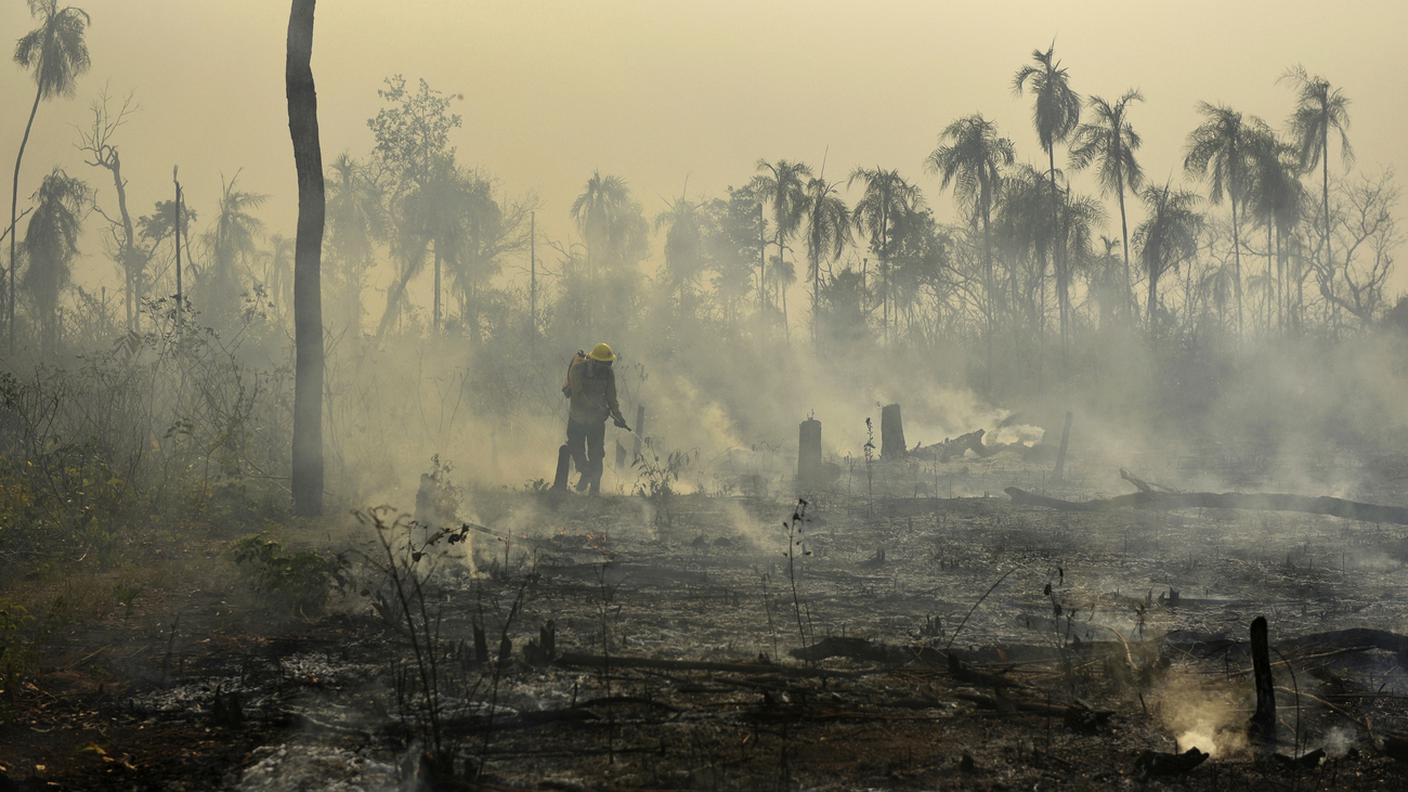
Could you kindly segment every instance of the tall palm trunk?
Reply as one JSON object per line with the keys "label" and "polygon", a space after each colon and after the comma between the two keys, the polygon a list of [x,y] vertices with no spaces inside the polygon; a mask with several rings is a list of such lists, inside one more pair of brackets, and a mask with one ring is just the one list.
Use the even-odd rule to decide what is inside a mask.
{"label": "tall palm trunk", "polygon": [[442,277],[442,261],[439,249],[440,244],[437,240],[434,244],[433,267],[434,288],[433,303],[433,334],[438,335],[440,330],[442,311],[441,295]]}
{"label": "tall palm trunk", "polygon": [[1237,331],[1239,338],[1243,333],[1243,316],[1242,279],[1240,261],[1240,248],[1239,221],[1237,207],[1237,196],[1229,190],[1229,196],[1232,212],[1234,259],[1234,288],[1237,316]]}
{"label": "tall palm trunk", "polygon": [[820,280],[819,265],[819,260],[813,260],[811,263],[813,284],[812,297],[812,339],[815,344],[819,339],[819,284]]}
{"label": "tall palm trunk", "polygon": [[1285,326],[1285,311],[1287,302],[1286,285],[1286,264],[1282,249],[1282,231],[1278,223],[1275,230],[1275,253],[1277,265],[1277,291],[1278,295],[1277,306],[1277,326],[1279,331],[1284,334]]}
{"label": "tall palm trunk", "polygon": [[763,206],[760,200],[758,208],[759,218],[759,243],[760,247],[758,293],[758,302],[759,320],[761,324],[765,306],[766,264],[765,219]]}
{"label": "tall palm trunk", "polygon": [[1333,261],[1331,253],[1331,239],[1330,210],[1328,194],[1328,131],[1329,123],[1327,115],[1322,126],[1322,187],[1325,257],[1326,272],[1333,276]]}
{"label": "tall palm trunk", "polygon": [[9,351],[12,356],[15,350],[16,265],[17,261],[16,243],[18,234],[17,227],[17,201],[20,171],[23,157],[42,96],[41,90],[36,87],[36,93],[20,145],[13,174],[12,189],[12,200],[10,216],[10,262],[8,280],[7,328],[9,335]]}
{"label": "tall palm trunk", "polygon": [[1269,336],[1273,323],[1273,301],[1275,297],[1275,285],[1273,277],[1273,257],[1272,220],[1269,212],[1267,217],[1266,240],[1267,244],[1266,261],[1266,330]]}
{"label": "tall palm trunk", "polygon": [[986,360],[985,373],[985,388],[990,396],[992,391],[992,382],[994,335],[994,288],[991,248],[990,221],[990,209],[985,200],[982,209],[984,256],[985,290],[986,294],[985,309]]}
{"label": "tall palm trunk", "polygon": [[321,424],[324,357],[320,291],[320,260],[326,209],[317,113],[317,101],[311,63],[316,0],[292,0],[287,36],[286,91],[291,139],[294,151],[298,185],[298,213],[295,252],[294,302],[295,314],[295,387],[292,454],[292,489],[294,512],[303,515],[317,515],[322,512],[324,479]]}
{"label": "tall palm trunk", "polygon": [[1129,254],[1129,237],[1127,225],[1127,217],[1122,166],[1118,161],[1121,151],[1117,139],[1116,146],[1116,168],[1118,204],[1120,213],[1124,272],[1124,286],[1125,302],[1135,314],[1134,318],[1137,322],[1137,301],[1132,288],[1132,275]]}
{"label": "tall palm trunk", "polygon": [[1149,333],[1151,338],[1155,336],[1156,332],[1156,309],[1158,298],[1158,273],[1152,268],[1148,274],[1148,286],[1146,312]]}
{"label": "tall palm trunk", "polygon": [[[1057,288],[1059,329],[1063,358],[1067,351],[1068,335],[1067,289],[1064,267],[1065,242],[1059,218],[1059,196],[1055,178],[1054,155],[1054,145],[1047,146],[1051,189],[1053,229],[1052,260]],[[1043,325],[1042,329],[1044,335],[1044,317],[1045,303],[1043,299]]]}
{"label": "tall palm trunk", "polygon": [[888,343],[889,337],[889,295],[890,285],[888,255],[888,194],[881,210],[881,234],[879,255],[879,267],[882,277],[882,317],[884,324],[883,340]]}

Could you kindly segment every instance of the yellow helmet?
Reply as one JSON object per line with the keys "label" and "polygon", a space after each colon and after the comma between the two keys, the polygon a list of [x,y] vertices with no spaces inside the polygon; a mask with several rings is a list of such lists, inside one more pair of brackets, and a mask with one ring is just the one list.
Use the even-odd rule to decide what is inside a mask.
{"label": "yellow helmet", "polygon": [[611,362],[615,360],[616,356],[610,345],[604,342],[600,342],[589,352],[589,357],[594,360],[602,362]]}

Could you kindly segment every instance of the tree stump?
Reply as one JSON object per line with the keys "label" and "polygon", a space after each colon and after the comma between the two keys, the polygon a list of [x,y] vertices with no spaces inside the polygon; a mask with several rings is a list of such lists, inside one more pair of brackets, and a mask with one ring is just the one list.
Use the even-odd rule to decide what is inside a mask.
{"label": "tree stump", "polygon": [[559,449],[554,482],[553,486],[553,490],[559,492],[565,492],[567,488],[570,469],[571,457],[569,448],[566,444],[562,444]]}
{"label": "tree stump", "polygon": [[1259,616],[1251,622],[1250,631],[1256,703],[1256,708],[1249,724],[1249,736],[1253,742],[1258,742],[1267,745],[1274,745],[1276,732],[1276,708],[1274,684],[1269,657],[1268,626],[1265,617]]}
{"label": "tree stump", "polygon": [[797,467],[797,485],[800,490],[807,490],[820,485],[822,466],[822,423],[812,417],[801,422],[799,428],[799,447]]}
{"label": "tree stump", "polygon": [[895,403],[883,406],[881,417],[881,459],[901,459],[906,455],[907,451],[903,428],[903,424],[900,404]]}

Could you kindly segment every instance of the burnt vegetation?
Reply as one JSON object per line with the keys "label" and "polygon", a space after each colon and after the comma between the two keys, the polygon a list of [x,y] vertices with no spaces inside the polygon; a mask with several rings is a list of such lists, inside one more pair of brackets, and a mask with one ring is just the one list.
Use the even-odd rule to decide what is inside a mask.
{"label": "burnt vegetation", "polygon": [[[1351,90],[1298,66],[1275,73],[1285,117],[1262,120],[1231,105],[1200,103],[1178,162],[1145,162],[1139,92],[1068,68],[1051,45],[1014,64],[1009,101],[1030,104],[1034,148],[978,112],[937,128],[927,157],[851,167],[787,158],[743,162],[718,194],[640,195],[625,177],[586,168],[571,206],[549,205],[459,147],[475,99],[397,73],[367,90],[365,151],[323,152],[313,69],[314,0],[290,2],[285,83],[298,213],[279,217],[236,162],[175,169],[120,154],[145,107],[99,90],[66,162],[30,163],[24,151],[49,102],[93,89],[88,44],[103,20],[50,0],[29,0],[32,23],[13,56],[36,85],[14,172],[0,307],[0,788],[984,788],[1180,784],[1192,788],[1402,788],[1408,764],[1408,494],[1408,302],[1396,297],[1399,191],[1392,170],[1360,167],[1351,149]],[[600,497],[549,486],[566,415],[559,383],[573,350],[610,338],[623,408],[635,427],[609,430]]]}

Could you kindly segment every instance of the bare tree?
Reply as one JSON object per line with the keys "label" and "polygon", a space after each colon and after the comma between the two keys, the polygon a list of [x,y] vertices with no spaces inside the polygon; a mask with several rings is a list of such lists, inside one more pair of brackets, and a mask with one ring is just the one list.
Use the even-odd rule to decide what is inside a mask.
{"label": "bare tree", "polygon": [[1362,177],[1353,182],[1338,184],[1330,195],[1339,198],[1332,216],[1336,254],[1323,259],[1313,259],[1316,280],[1322,295],[1330,304],[1339,306],[1367,325],[1386,305],[1384,289],[1394,263],[1393,252],[1402,240],[1393,211],[1398,201],[1399,193],[1392,171],[1386,171],[1376,178]]}
{"label": "bare tree", "polygon": [[139,248],[134,221],[129,211],[125,180],[122,175],[119,149],[113,141],[117,131],[137,108],[130,93],[115,113],[110,109],[108,95],[105,89],[91,106],[92,123],[89,129],[79,131],[78,149],[85,154],[85,164],[110,171],[117,199],[117,216],[113,217],[101,208],[95,197],[93,207],[109,224],[111,255],[124,277],[126,322],[128,330],[137,329],[145,281],[145,270],[149,256]]}

